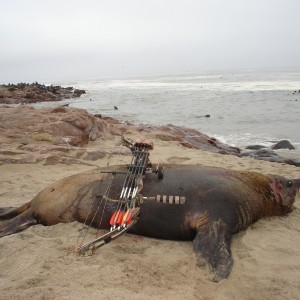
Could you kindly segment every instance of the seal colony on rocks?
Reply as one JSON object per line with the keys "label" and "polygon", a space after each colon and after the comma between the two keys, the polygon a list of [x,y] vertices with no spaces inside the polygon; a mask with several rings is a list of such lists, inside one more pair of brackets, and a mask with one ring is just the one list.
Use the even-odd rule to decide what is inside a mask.
{"label": "seal colony on rocks", "polygon": [[[290,180],[278,175],[264,175],[254,172],[243,172],[211,167],[179,165],[166,165],[164,171],[164,179],[159,179],[153,174],[146,174],[143,183],[140,193],[145,201],[141,203],[137,222],[130,229],[130,233],[161,239],[184,240],[192,240],[199,267],[208,264],[213,274],[213,279],[217,281],[228,277],[231,271],[233,260],[231,250],[231,240],[233,234],[245,229],[254,222],[264,217],[286,215],[292,211],[295,198],[300,186],[300,179]],[[99,170],[99,169],[77,174],[63,179],[45,188],[29,202],[18,208],[0,208],[0,215],[2,219],[11,219],[0,224],[0,237],[21,231],[35,224],[51,225],[76,221],[88,224],[96,228],[109,229],[111,217],[117,208],[118,202],[113,199],[119,199],[126,172],[128,166],[116,166]],[[101,187],[107,180],[111,182],[110,190],[105,202],[101,193]],[[184,204],[175,204],[175,197],[184,198]]]}
{"label": "seal colony on rocks", "polygon": [[0,85],[0,103],[15,104],[28,104],[40,102],[59,101],[65,99],[71,99],[80,97],[83,94],[85,94],[85,90],[74,89],[73,87],[65,87],[49,85],[40,84],[36,82],[31,84],[25,83],[12,84],[4,85]]}

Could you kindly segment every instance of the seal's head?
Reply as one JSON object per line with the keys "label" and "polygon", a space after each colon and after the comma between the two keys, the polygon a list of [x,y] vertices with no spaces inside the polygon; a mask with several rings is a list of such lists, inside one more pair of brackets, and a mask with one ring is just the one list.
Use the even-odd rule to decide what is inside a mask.
{"label": "seal's head", "polygon": [[289,213],[293,211],[293,205],[295,201],[296,194],[299,192],[300,186],[300,179],[287,179],[281,176],[273,176],[273,184],[272,186],[275,198],[276,203],[280,209],[282,215]]}

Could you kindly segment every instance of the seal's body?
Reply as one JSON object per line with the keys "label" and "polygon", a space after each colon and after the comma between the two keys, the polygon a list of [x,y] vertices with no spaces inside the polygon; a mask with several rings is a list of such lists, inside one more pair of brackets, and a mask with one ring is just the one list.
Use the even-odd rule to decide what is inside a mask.
{"label": "seal's body", "polygon": [[[147,201],[141,205],[138,222],[133,226],[130,232],[136,234],[157,238],[180,240],[192,240],[199,264],[206,262],[211,268],[217,280],[228,277],[230,272],[233,261],[230,247],[232,234],[244,229],[260,218],[267,216],[277,216],[284,215],[292,211],[296,194],[300,186],[300,179],[290,180],[280,176],[272,175],[264,175],[253,172],[241,172],[219,168],[196,166],[170,165],[165,167],[164,180],[158,180],[154,174],[146,174],[141,194],[146,198],[157,199],[163,196],[166,203]],[[113,201],[103,201],[101,194],[103,189],[110,181],[110,176],[113,178],[109,195],[109,199],[119,199],[125,175],[121,173],[114,175],[109,175],[102,173],[98,169],[65,178],[49,186],[43,190],[30,202],[18,208],[0,208],[0,217],[13,219],[0,224],[0,237],[20,231],[34,224],[52,225],[62,222],[71,222],[77,220],[98,228],[109,229],[109,220],[116,208],[117,202]],[[175,199],[185,199],[184,204],[175,204]],[[122,167],[115,167],[109,170],[126,170]]]}

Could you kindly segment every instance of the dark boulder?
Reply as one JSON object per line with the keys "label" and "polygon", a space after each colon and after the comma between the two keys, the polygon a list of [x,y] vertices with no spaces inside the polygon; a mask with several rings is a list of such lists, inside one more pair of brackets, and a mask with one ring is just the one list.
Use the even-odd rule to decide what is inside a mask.
{"label": "dark boulder", "polygon": [[73,93],[73,96],[76,97],[76,98],[81,96],[81,95],[86,93],[85,90],[75,89]]}
{"label": "dark boulder", "polygon": [[287,140],[282,140],[278,142],[272,146],[271,145],[271,149],[277,150],[278,149],[287,149],[291,150],[296,148]]}

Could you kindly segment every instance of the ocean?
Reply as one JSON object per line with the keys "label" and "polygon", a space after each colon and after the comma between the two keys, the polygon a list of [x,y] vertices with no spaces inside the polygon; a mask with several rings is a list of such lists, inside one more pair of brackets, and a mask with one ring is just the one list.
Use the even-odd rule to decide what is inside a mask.
{"label": "ocean", "polygon": [[[278,72],[251,72],[217,73],[186,75],[160,76],[129,78],[109,78],[56,82],[55,84],[83,89],[88,92],[79,99],[62,101],[62,105],[69,102],[71,107],[83,108],[94,114],[97,113],[137,124],[153,124],[158,125],[173,124],[196,129],[201,132],[214,137],[228,144],[240,147],[252,144],[270,145],[272,141],[288,139],[300,150],[300,71],[282,71]],[[59,103],[37,103],[36,106],[53,106]],[[113,109],[116,105],[118,110]]]}

